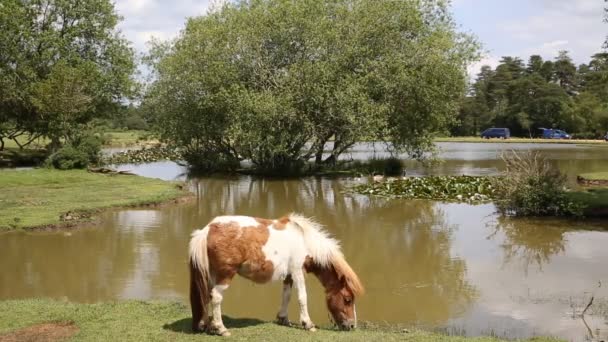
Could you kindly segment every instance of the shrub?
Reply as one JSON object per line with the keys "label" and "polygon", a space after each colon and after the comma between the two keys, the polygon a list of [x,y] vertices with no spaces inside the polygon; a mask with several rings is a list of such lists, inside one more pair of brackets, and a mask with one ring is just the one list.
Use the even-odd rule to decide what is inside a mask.
{"label": "shrub", "polygon": [[141,116],[137,115],[131,115],[125,119],[125,125],[127,129],[132,130],[146,130],[149,128],[147,123]]}
{"label": "shrub", "polygon": [[47,166],[53,167],[57,169],[64,170],[79,168],[83,168],[87,167],[89,163],[89,159],[86,153],[76,148],[71,145],[67,145],[57,150],[54,154],[50,155],[46,162]]}
{"label": "shrub", "polygon": [[101,144],[101,139],[95,135],[89,134],[83,134],[74,138],[72,142],[67,144],[48,157],[46,161],[47,166],[63,170],[79,168],[85,168],[91,164],[95,164],[99,162],[100,158]]}
{"label": "shrub", "polygon": [[503,214],[519,216],[558,216],[571,215],[578,216],[582,215],[583,207],[579,202],[572,201],[567,195],[566,178],[558,169],[553,166],[538,152],[530,152],[520,153],[512,152],[501,157],[506,164],[505,177],[497,177],[492,180],[496,189],[496,205]]}

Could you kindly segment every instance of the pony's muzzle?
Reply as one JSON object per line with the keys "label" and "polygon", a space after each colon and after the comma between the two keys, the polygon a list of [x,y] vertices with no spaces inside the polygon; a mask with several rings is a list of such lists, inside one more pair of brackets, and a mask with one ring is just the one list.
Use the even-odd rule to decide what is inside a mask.
{"label": "pony's muzzle", "polygon": [[341,323],[340,327],[342,330],[346,330],[346,331],[355,329],[356,328],[356,324],[355,320],[345,320],[345,321]]}

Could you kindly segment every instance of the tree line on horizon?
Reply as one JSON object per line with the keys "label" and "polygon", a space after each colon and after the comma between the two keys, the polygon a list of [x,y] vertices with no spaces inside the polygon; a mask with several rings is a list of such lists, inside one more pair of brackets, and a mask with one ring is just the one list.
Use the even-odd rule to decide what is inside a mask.
{"label": "tree line on horizon", "polygon": [[513,136],[532,137],[539,135],[539,128],[550,128],[561,129],[574,134],[574,138],[599,138],[608,132],[608,53],[602,52],[593,55],[589,62],[576,66],[567,51],[560,51],[555,60],[544,60],[540,55],[531,55],[526,63],[520,58],[508,56],[503,57],[496,69],[484,64],[471,86],[467,96],[463,99],[458,116],[458,124],[451,129],[451,134],[457,136],[476,136],[488,127],[504,127],[509,128]]}

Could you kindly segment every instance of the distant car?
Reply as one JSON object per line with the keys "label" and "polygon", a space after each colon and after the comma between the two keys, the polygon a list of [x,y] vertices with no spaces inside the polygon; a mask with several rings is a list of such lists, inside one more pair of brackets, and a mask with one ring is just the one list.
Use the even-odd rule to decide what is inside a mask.
{"label": "distant car", "polygon": [[490,138],[499,138],[506,139],[510,138],[510,130],[507,128],[489,128],[487,129],[481,133],[481,138],[489,139]]}
{"label": "distant car", "polygon": [[605,141],[607,141],[608,143],[608,131],[604,137]]}
{"label": "distant car", "polygon": [[556,129],[552,129],[540,128],[541,131],[542,129],[542,138],[547,139],[569,139],[573,138],[569,134],[562,130]]}

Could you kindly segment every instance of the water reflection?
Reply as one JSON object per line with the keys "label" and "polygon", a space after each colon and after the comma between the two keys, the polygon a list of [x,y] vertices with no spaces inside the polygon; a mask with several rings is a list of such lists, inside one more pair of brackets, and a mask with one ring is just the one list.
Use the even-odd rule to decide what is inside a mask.
{"label": "water reflection", "polygon": [[562,225],[558,226],[547,225],[543,220],[534,220],[499,217],[495,223],[494,230],[488,238],[495,238],[499,233],[503,233],[501,247],[504,253],[504,263],[519,262],[527,274],[529,265],[536,265],[541,272],[543,264],[550,262],[552,256],[565,252],[565,233],[569,230]]}

